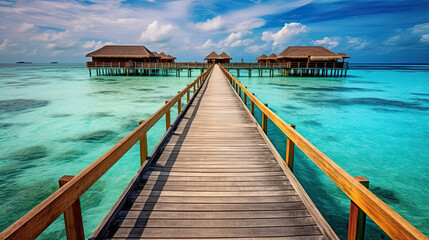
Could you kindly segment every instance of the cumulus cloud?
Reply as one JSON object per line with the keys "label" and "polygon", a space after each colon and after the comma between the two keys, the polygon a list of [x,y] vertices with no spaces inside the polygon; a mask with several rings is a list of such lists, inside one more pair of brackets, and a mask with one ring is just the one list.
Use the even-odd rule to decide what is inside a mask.
{"label": "cumulus cloud", "polygon": [[239,47],[246,46],[250,45],[253,41],[253,39],[246,39],[245,37],[252,34],[251,33],[250,31],[244,31],[242,32],[237,32],[229,34],[228,36],[221,40],[217,42],[215,42],[211,39],[209,39],[202,44],[201,44],[196,48],[199,49],[204,50],[216,48],[217,49],[227,49]]}
{"label": "cumulus cloud", "polygon": [[329,49],[334,48],[338,46],[340,42],[340,38],[338,37],[324,37],[323,39],[319,40],[317,40],[313,41],[313,44],[316,45],[321,45],[327,47]]}
{"label": "cumulus cloud", "polygon": [[0,45],[0,51],[1,51],[5,50],[8,44],[9,40],[8,39],[4,39],[3,43]]}
{"label": "cumulus cloud", "polygon": [[421,36],[420,41],[425,43],[429,43],[429,34],[425,34]]}
{"label": "cumulus cloud", "polygon": [[204,22],[202,22],[194,23],[193,26],[194,29],[202,32],[206,32],[222,30],[224,27],[225,22],[221,16],[216,16],[215,18],[209,19]]}
{"label": "cumulus cloud", "polygon": [[26,23],[25,22],[21,24],[15,29],[19,32],[26,32],[30,30],[36,26],[34,24]]}
{"label": "cumulus cloud", "polygon": [[265,44],[261,44],[263,45],[253,45],[246,48],[246,51],[253,53],[258,53],[262,52],[262,51],[267,49],[267,45]]}
{"label": "cumulus cloud", "polygon": [[428,44],[429,42],[428,37],[429,39],[429,22],[421,24],[419,24],[407,29],[397,29],[392,36],[391,36],[384,41],[384,45],[391,47],[399,47],[397,46],[404,47],[422,45]]}
{"label": "cumulus cloud", "polygon": [[106,45],[111,45],[114,43],[110,42],[106,42],[98,41],[97,42],[93,40],[92,41],[88,41],[83,44],[82,47],[85,49],[94,49],[92,50],[98,49]]}
{"label": "cumulus cloud", "polygon": [[273,42],[273,46],[277,46],[277,45],[289,43],[292,39],[301,34],[309,32],[309,28],[306,26],[296,22],[292,22],[290,23],[285,23],[282,29],[277,32],[274,33],[270,31],[264,31],[261,39],[266,42]]}
{"label": "cumulus cloud", "polygon": [[227,28],[231,31],[232,31],[236,32],[249,30],[257,28],[264,26],[266,22],[263,19],[259,18],[251,18],[253,19],[249,19],[235,23],[236,24],[227,24],[231,27]]}
{"label": "cumulus cloud", "polygon": [[159,24],[156,20],[149,24],[144,32],[143,31],[139,39],[139,40],[145,42],[164,42],[169,40],[173,34],[173,30],[176,28],[171,24]]}

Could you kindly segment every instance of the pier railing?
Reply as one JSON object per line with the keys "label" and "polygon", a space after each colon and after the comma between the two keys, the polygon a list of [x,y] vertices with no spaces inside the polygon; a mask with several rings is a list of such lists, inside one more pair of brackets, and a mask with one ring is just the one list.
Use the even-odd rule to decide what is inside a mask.
{"label": "pier railing", "polygon": [[[288,62],[286,63],[227,63],[223,64],[224,68],[229,69],[290,69],[294,68],[303,69],[348,69],[348,62]],[[210,67],[210,64],[206,63],[187,62],[167,63],[156,62],[152,63],[138,62],[87,62],[87,68],[137,68],[154,69],[158,68],[167,69],[206,69]]]}
{"label": "pier railing", "polygon": [[293,158],[295,145],[315,163],[352,201],[349,225],[348,239],[357,239],[356,232],[359,227],[357,221],[363,221],[358,219],[357,214],[353,207],[355,205],[367,215],[387,234],[394,239],[429,239],[375,195],[363,183],[362,179],[357,179],[353,177],[344,170],[295,130],[295,125],[287,123],[277,115],[251,93],[244,85],[228,72],[225,68],[221,66],[222,71],[223,71],[230,83],[247,107],[247,99],[250,100],[251,113],[254,114],[254,106],[256,105],[262,113],[262,128],[267,134],[267,117],[287,136],[287,145],[285,161],[289,168],[293,171]]}
{"label": "pier railing", "polygon": [[170,109],[176,104],[178,104],[178,115],[181,115],[181,99],[187,94],[187,102],[189,105],[191,88],[193,91],[193,97],[207,78],[214,66],[210,66],[207,71],[203,73],[193,82],[171,99],[165,103],[165,105],[147,119],[140,122],[140,125],[103,155],[85,169],[75,176],[65,176],[60,179],[60,188],[22,217],[2,232],[0,234],[0,239],[14,239],[18,240],[27,239],[34,239],[38,236],[54,221],[64,213],[67,237],[69,239],[84,239],[81,215],[80,210],[79,198],[105,173],[132,147],[140,140],[140,155],[142,168],[146,165],[148,156],[147,143],[147,133],[158,121],[161,117],[166,116],[166,128],[169,129],[171,125],[170,114]]}

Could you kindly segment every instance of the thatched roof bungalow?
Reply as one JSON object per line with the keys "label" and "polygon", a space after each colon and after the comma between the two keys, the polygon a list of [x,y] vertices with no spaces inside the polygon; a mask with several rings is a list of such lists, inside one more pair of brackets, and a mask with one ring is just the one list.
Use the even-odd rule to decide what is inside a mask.
{"label": "thatched roof bungalow", "polygon": [[166,54],[163,52],[159,53],[158,55],[160,58],[160,62],[166,62],[173,63],[176,58]]}
{"label": "thatched roof bungalow", "polygon": [[222,63],[230,63],[230,59],[231,61],[232,59],[229,55],[224,52],[223,52],[219,55],[222,59]]}
{"label": "thatched roof bungalow", "polygon": [[257,62],[260,63],[267,63],[268,57],[267,55],[263,54],[262,55],[256,58],[255,60],[259,61]]}
{"label": "thatched roof bungalow", "polygon": [[267,57],[267,62],[270,63],[276,63],[277,61],[277,55],[273,53]]}
{"label": "thatched roof bungalow", "polygon": [[205,61],[206,59],[208,63],[218,63],[222,58],[214,51],[212,52],[204,58]]}
{"label": "thatched roof bungalow", "polygon": [[277,60],[280,62],[331,62],[331,61],[335,62],[344,58],[338,54],[331,51],[323,47],[319,46],[313,46],[311,47],[289,47],[277,56]]}
{"label": "thatched roof bungalow", "polygon": [[87,54],[86,57],[92,57],[92,62],[131,62],[129,61],[136,62],[156,62],[161,58],[154,54],[144,46],[138,46],[116,45],[108,45]]}

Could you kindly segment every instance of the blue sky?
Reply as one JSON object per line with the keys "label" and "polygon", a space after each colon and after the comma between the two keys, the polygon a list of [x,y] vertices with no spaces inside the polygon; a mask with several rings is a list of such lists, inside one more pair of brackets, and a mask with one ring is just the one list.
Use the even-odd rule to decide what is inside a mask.
{"label": "blue sky", "polygon": [[179,0],[175,1],[153,0],[142,1],[134,0],[33,1],[27,0],[9,1],[0,0],[0,62],[30,61],[35,62],[86,62],[85,54],[106,44],[137,45],[144,45],[153,51],[162,51],[177,57],[179,61],[200,61],[211,51],[225,51],[236,61],[243,61],[251,62],[261,54],[279,53],[289,46],[324,46],[335,52],[344,52],[350,54],[352,62],[429,63],[429,0],[401,1],[380,1],[358,0],[354,1],[314,0],[293,0],[289,1],[269,0],[249,0],[245,1],[231,0],[222,1],[202,0]]}

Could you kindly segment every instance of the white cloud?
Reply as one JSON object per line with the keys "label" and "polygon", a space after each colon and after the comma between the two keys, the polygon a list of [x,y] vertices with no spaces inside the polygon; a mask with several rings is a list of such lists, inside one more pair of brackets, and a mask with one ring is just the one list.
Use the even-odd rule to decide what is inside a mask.
{"label": "white cloud", "polygon": [[356,50],[361,50],[365,48],[368,44],[368,42],[364,39],[355,37],[355,38],[348,36],[346,36],[347,43],[349,48],[352,48]]}
{"label": "white cloud", "polygon": [[329,49],[334,48],[339,45],[340,41],[340,38],[338,37],[324,37],[323,39],[319,40],[317,40],[313,41],[313,44],[316,45],[320,45],[325,46]]}
{"label": "white cloud", "polygon": [[67,29],[66,31],[58,32],[47,32],[35,35],[30,38],[30,40],[48,42],[48,41],[52,41],[63,40],[69,38],[69,35],[70,33]]}
{"label": "white cloud", "polygon": [[293,38],[301,34],[305,33],[309,31],[309,28],[306,26],[296,22],[291,22],[293,23],[285,23],[283,28],[277,32],[274,33],[270,31],[264,31],[261,39],[266,42],[273,42],[273,46],[277,46],[277,45],[289,43]]}
{"label": "white cloud", "polygon": [[237,23],[235,24],[230,24],[228,30],[236,32],[254,29],[257,28],[264,26],[266,22],[263,19],[259,18],[253,18],[251,19],[245,20]]}
{"label": "white cloud", "polygon": [[265,44],[261,45],[253,45],[246,48],[246,51],[253,53],[260,53],[262,51],[267,49],[267,45]]}
{"label": "white cloud", "polygon": [[162,25],[164,24],[159,24],[158,21],[154,20],[151,24],[148,25],[146,30],[142,33],[139,39],[140,41],[147,42],[164,42],[169,40],[173,34],[173,32],[175,28],[172,24],[168,24]]}
{"label": "white cloud", "polygon": [[208,19],[207,21],[193,24],[193,28],[199,31],[204,32],[218,31],[223,29],[225,23],[221,16],[218,16],[212,19]]}
{"label": "white cloud", "polygon": [[106,42],[98,41],[97,42],[93,40],[92,41],[88,41],[83,44],[82,47],[85,49],[94,49],[92,50],[98,49],[106,45],[111,45],[114,43],[110,42]]}
{"label": "white cloud", "polygon": [[25,23],[25,22],[21,24],[15,29],[19,32],[26,32],[32,29],[32,27],[33,29],[35,25],[33,24]]}
{"label": "white cloud", "polygon": [[3,43],[0,45],[0,51],[1,51],[5,50],[8,44],[9,40],[8,39],[4,39]]}
{"label": "white cloud", "polygon": [[234,47],[245,46],[249,45],[252,41],[251,39],[242,39],[246,36],[251,34],[251,32],[249,31],[244,31],[242,32],[238,32],[229,34],[225,39],[221,40],[218,44],[221,47]]}
{"label": "white cloud", "polygon": [[421,36],[420,41],[425,43],[429,43],[429,34],[425,34]]}

